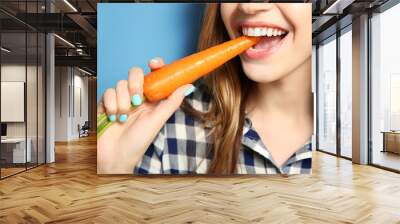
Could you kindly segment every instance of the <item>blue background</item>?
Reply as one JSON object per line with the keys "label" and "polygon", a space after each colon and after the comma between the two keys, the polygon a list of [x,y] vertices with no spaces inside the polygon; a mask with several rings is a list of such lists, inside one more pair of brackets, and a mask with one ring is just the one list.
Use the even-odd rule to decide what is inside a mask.
{"label": "blue background", "polygon": [[204,9],[204,4],[181,3],[168,4],[164,3],[136,3],[132,4],[110,3],[102,3],[98,5],[98,19],[97,40],[98,44],[97,61],[97,100],[99,101],[105,90],[110,87],[114,87],[119,80],[126,79],[129,68],[136,66],[142,67],[147,75],[149,69],[147,66],[148,60],[157,56],[164,57],[165,63],[169,63],[177,59],[190,54],[196,51],[198,38]]}

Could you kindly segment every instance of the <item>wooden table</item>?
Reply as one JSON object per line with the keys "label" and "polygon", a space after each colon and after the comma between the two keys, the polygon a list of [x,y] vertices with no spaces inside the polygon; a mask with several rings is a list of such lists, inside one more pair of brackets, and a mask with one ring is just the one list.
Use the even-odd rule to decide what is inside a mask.
{"label": "wooden table", "polygon": [[383,133],[383,151],[381,152],[390,152],[398,154],[400,154],[400,131],[384,131],[380,133]]}

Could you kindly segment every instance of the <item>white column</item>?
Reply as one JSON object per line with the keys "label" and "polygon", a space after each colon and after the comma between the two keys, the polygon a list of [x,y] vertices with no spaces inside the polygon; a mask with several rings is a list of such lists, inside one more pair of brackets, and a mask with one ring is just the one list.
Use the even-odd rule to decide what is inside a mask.
{"label": "white column", "polygon": [[[55,130],[55,45],[54,34],[50,33],[46,35],[46,163],[50,163],[55,162],[55,146],[54,142]],[[47,12],[54,12],[54,7],[51,1],[46,1]]]}
{"label": "white column", "polygon": [[47,64],[46,71],[46,83],[47,89],[46,96],[47,94],[46,103],[46,116],[47,114],[46,121],[46,141],[47,145],[46,152],[46,163],[51,163],[55,161],[55,147],[54,143],[55,127],[55,70],[54,72],[55,64],[55,57],[54,50],[55,46],[54,41],[54,34],[47,34],[46,39],[46,50],[47,48],[46,55]]}
{"label": "white column", "polygon": [[368,164],[368,15],[365,14],[353,20],[352,29],[353,32],[352,37],[352,67],[353,71],[352,88],[352,93],[353,97],[352,102],[352,159],[354,163],[363,164]]}

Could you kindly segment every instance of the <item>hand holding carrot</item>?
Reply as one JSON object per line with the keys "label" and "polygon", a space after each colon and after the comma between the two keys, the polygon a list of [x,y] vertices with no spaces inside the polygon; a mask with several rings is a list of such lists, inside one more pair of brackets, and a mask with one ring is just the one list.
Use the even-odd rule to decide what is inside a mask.
{"label": "hand holding carrot", "polygon": [[[192,83],[201,77],[208,74],[215,69],[257,43],[260,39],[257,37],[242,36],[237,38],[217,45],[185,57],[148,74],[144,79],[139,80],[141,84],[140,86],[147,101],[154,102],[164,99],[171,95],[178,88],[188,84]],[[107,120],[107,116],[100,113],[97,118],[97,137],[101,136],[104,131],[112,124]],[[125,119],[127,115],[123,114],[120,118]],[[134,96],[136,100],[140,100],[139,96]],[[116,120],[115,115],[109,120]],[[117,93],[106,93],[107,96]]]}
{"label": "hand holding carrot", "polygon": [[[158,102],[143,102],[143,90],[144,74],[142,69],[136,67],[129,70],[128,80],[123,80],[119,81],[115,89],[107,89],[98,107],[98,114],[106,113],[110,121],[113,121],[106,131],[97,139],[97,144],[98,174],[123,174],[132,173],[135,166],[140,160],[145,152],[169,117],[178,109],[185,96],[193,92],[194,86],[190,84],[183,85],[177,89],[166,99]],[[157,58],[149,61],[149,67],[154,71],[165,65],[161,58]],[[135,110],[131,110],[131,104],[138,106]]]}
{"label": "hand holding carrot", "polygon": [[[183,100],[184,96],[193,92],[194,88],[190,83],[209,73],[223,64],[257,43],[260,38],[243,36],[220,44],[183,58],[165,66],[161,59],[150,61],[149,66],[153,71],[145,77],[141,68],[132,68],[129,72],[128,80],[119,81],[115,89],[108,89],[105,93],[98,109],[97,127],[98,145],[98,173],[131,173],[134,167],[141,158],[165,122],[178,108]],[[131,112],[131,101],[134,106],[139,106]],[[140,105],[145,97],[147,101]],[[118,119],[119,123],[114,121]]]}

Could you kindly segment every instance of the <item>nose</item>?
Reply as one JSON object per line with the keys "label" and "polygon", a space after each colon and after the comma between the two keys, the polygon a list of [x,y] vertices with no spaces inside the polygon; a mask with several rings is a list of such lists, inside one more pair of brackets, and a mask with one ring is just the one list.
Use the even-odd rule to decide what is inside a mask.
{"label": "nose", "polygon": [[272,6],[275,4],[271,3],[239,3],[238,7],[240,11],[241,11],[247,14],[256,14],[264,11],[268,11],[275,6]]}

